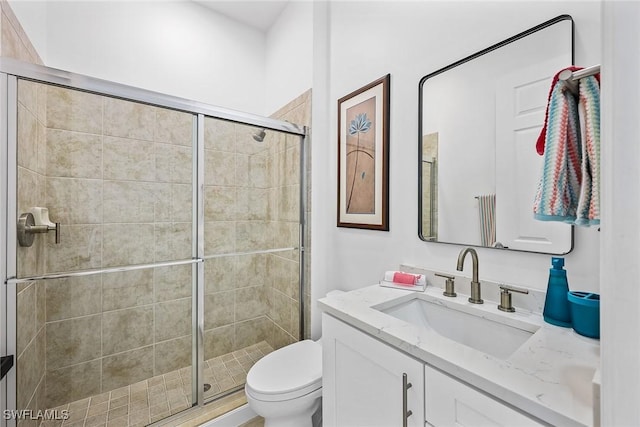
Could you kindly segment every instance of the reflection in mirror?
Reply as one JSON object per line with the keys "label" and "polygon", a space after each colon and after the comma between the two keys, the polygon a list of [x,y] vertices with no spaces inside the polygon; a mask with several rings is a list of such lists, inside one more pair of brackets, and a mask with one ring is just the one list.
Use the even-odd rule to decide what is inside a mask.
{"label": "reflection in mirror", "polygon": [[424,77],[420,83],[419,194],[419,235],[425,241],[459,244],[555,254],[567,254],[573,247],[573,228],[569,224],[534,221],[532,208],[543,159],[536,154],[535,143],[544,122],[549,87],[556,72],[573,63],[573,22],[570,16],[564,15],[546,22],[439,70]]}
{"label": "reflection in mirror", "polygon": [[433,134],[424,135],[422,139],[422,156],[421,160],[422,174],[422,199],[423,213],[421,218],[422,224],[422,235],[425,240],[433,241],[437,241],[437,222],[438,218],[437,203],[437,198],[438,190],[437,183],[438,133],[431,133]]}

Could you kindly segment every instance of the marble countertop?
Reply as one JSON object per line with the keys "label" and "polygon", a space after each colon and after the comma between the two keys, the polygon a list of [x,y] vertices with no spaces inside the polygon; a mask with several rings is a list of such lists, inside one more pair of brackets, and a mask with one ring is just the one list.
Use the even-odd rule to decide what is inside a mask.
{"label": "marble countertop", "polygon": [[[318,303],[321,310],[383,341],[390,345],[479,389],[552,425],[563,426],[593,426],[593,378],[600,365],[600,341],[580,336],[569,328],[562,328],[545,323],[540,313],[519,309],[514,313],[505,313],[497,310],[495,302],[485,299],[485,304],[480,305],[468,303],[466,295],[459,294],[454,298],[443,297],[441,288],[428,286],[424,292],[414,292],[375,285],[357,290],[320,299]],[[527,323],[537,330],[527,341],[505,360],[489,355],[446,338],[431,330],[416,326],[379,311],[417,297],[445,305],[452,305],[460,310],[513,325]]]}

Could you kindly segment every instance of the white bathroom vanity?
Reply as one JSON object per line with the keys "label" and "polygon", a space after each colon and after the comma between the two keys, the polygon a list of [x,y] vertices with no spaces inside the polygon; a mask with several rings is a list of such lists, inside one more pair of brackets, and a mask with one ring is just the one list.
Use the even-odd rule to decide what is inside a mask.
{"label": "white bathroom vanity", "polygon": [[597,426],[598,390],[594,390],[593,378],[599,368],[600,354],[599,341],[578,335],[572,329],[553,326],[544,322],[539,312],[518,307],[514,313],[498,311],[496,302],[486,299],[484,304],[471,304],[462,293],[455,297],[443,297],[441,288],[429,285],[424,292],[411,292],[374,285],[343,294],[322,299],[318,303],[323,312],[323,420],[325,426],[434,426],[473,425],[544,426]]}

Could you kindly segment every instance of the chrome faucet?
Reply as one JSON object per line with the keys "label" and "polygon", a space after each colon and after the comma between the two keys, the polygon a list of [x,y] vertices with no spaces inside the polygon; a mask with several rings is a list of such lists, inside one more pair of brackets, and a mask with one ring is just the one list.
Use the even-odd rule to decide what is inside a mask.
{"label": "chrome faucet", "polygon": [[466,258],[467,253],[470,253],[472,258],[472,268],[471,295],[468,300],[470,303],[479,304],[483,303],[481,296],[481,286],[478,277],[478,259],[476,251],[472,248],[464,248],[460,253],[457,262],[457,271],[463,271],[465,256]]}

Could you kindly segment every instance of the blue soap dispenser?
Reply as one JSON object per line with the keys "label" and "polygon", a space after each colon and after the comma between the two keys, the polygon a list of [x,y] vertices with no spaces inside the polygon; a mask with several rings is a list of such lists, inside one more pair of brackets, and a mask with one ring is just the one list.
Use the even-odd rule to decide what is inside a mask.
{"label": "blue soap dispenser", "polygon": [[545,301],[543,316],[545,321],[551,324],[564,327],[572,327],[568,294],[569,290],[566,272],[563,268],[564,266],[564,258],[556,257],[552,257],[552,267],[549,274],[548,286]]}

